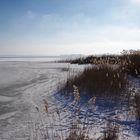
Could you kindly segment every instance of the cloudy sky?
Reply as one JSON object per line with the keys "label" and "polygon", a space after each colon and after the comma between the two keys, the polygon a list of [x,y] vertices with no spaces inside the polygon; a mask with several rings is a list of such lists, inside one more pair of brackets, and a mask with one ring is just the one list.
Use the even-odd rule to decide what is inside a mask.
{"label": "cloudy sky", "polygon": [[140,0],[0,0],[0,55],[49,55],[72,54],[90,54],[113,53],[118,53],[125,49],[140,49]]}

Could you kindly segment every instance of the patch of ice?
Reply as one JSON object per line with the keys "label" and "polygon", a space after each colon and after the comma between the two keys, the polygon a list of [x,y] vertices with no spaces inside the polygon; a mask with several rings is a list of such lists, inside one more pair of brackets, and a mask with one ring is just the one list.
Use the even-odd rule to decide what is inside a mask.
{"label": "patch of ice", "polygon": [[3,120],[9,118],[13,116],[18,112],[16,111],[8,113],[7,113],[0,115],[0,120]]}
{"label": "patch of ice", "polygon": [[5,96],[0,96],[0,102],[7,102],[12,100],[13,98]]}

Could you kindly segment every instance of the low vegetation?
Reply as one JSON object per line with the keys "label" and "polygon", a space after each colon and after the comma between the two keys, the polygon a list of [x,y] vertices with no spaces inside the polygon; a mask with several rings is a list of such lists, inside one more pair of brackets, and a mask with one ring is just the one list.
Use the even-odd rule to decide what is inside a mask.
{"label": "low vegetation", "polygon": [[95,67],[91,67],[85,68],[85,70],[83,72],[76,76],[69,78],[68,81],[64,87],[65,87],[65,90],[71,91],[73,87],[71,86],[75,85],[78,86],[79,90],[80,90],[81,94],[84,93],[87,95],[92,95],[90,96],[97,95],[113,95],[118,94],[120,95],[126,88],[128,84],[127,78],[127,74],[124,72],[123,71],[122,67],[118,66],[117,67],[113,67],[109,65],[102,65],[100,66]]}
{"label": "low vegetation", "polygon": [[97,56],[93,55],[85,57],[78,58],[74,60],[67,60],[62,62],[68,62],[74,64],[89,64],[100,65],[104,64],[117,65],[124,66],[125,70],[130,74],[134,76],[139,76],[140,74],[140,50],[128,50],[130,51],[125,50],[120,54],[122,55],[105,55]]}
{"label": "low vegetation", "polygon": [[[135,116],[136,120],[140,120],[140,97],[139,93],[137,93],[133,95],[131,95],[130,90],[129,92],[131,86],[129,82],[128,77],[130,75],[137,77],[139,77],[140,73],[140,51],[134,51],[130,50],[132,51],[126,51],[122,52],[122,54],[118,56],[104,56],[90,56],[86,58],[81,58],[74,60],[71,61],[71,63],[86,64],[93,64],[93,66],[86,67],[84,70],[75,76],[71,77],[68,77],[67,83],[63,86],[62,85],[61,93],[66,94],[64,95],[69,95],[69,93],[72,93],[74,85],[78,88],[78,92],[81,95],[77,94],[73,94],[74,98],[77,97],[75,101],[79,101],[82,96],[89,96],[92,101],[93,109],[94,112],[96,107],[95,101],[96,103],[96,97],[104,97],[105,100],[107,96],[108,97],[123,97],[121,102],[127,102],[125,103],[120,103],[121,105],[126,104],[130,104],[130,102],[134,103],[130,105],[133,109],[134,114],[133,115]],[[110,122],[108,122],[103,135],[100,139],[103,140],[118,140],[119,138],[119,126],[115,125]],[[83,130],[77,131],[77,130],[70,133],[70,134],[66,140],[88,140],[88,134],[83,133]]]}
{"label": "low vegetation", "polygon": [[[120,129],[118,124],[113,122],[113,120],[108,121],[105,119],[107,123],[106,127],[103,129],[103,133],[100,133],[99,138],[96,138],[89,132],[94,130],[94,123],[91,125],[90,119],[86,111],[81,110],[82,107],[80,103],[82,96],[89,97],[83,102],[86,102],[86,109],[91,111],[92,115],[96,112],[96,102],[97,98],[103,97],[106,103],[106,97],[114,97],[113,100],[117,97],[124,97],[121,99],[128,98],[124,100],[119,100],[120,102],[123,101],[127,102],[124,103],[126,108],[132,107],[136,120],[140,120],[140,94],[133,92],[134,94],[129,93],[130,86],[131,86],[128,80],[128,75],[130,74],[134,76],[139,77],[140,73],[140,51],[125,51],[119,56],[101,56],[97,57],[93,56],[90,56],[86,58],[82,58],[71,61],[71,63],[87,64],[89,63],[95,65],[86,67],[83,71],[78,74],[74,76],[70,77],[70,67],[62,69],[63,71],[67,71],[69,75],[67,81],[64,85],[59,84],[59,93],[66,95],[71,96],[72,102],[70,99],[70,103],[67,103],[69,107],[72,110],[70,116],[71,120],[66,121],[70,121],[66,131],[61,128],[65,125],[62,121],[61,114],[65,112],[65,108],[60,110],[56,106],[55,117],[57,118],[57,122],[56,122],[49,110],[49,105],[45,99],[44,104],[47,121],[49,119],[48,124],[44,124],[44,121],[39,109],[36,105],[35,107],[37,111],[40,115],[41,122],[44,130],[43,137],[44,139],[57,140],[98,140],[96,139],[103,140],[119,140],[121,136],[120,135]],[[85,113],[85,116],[81,116],[85,119],[81,120],[80,112]],[[116,114],[116,121],[121,122],[120,121]],[[54,120],[51,123],[50,118]],[[126,107],[129,103],[130,107]],[[124,109],[123,106],[119,107]],[[118,104],[122,106],[122,103]]]}
{"label": "low vegetation", "polygon": [[106,126],[102,140],[118,140],[119,128],[115,123],[111,123],[109,120],[107,123],[107,126]]}
{"label": "low vegetation", "polygon": [[134,101],[135,113],[136,119],[140,120],[140,94],[139,93],[134,96]]}
{"label": "low vegetation", "polygon": [[[85,112],[84,120],[86,121],[86,125],[85,122],[80,120],[80,115],[81,109],[79,105],[79,103],[81,96],[79,92],[79,90],[77,86],[73,85],[73,94],[74,98],[72,102],[71,103],[73,110],[72,114],[71,115],[72,123],[69,119],[68,121],[70,121],[68,127],[67,125],[67,130],[66,130],[61,127],[67,124],[63,124],[61,117],[61,112],[62,114],[64,110],[59,110],[57,107],[53,110],[55,110],[53,113],[54,113],[58,114],[54,117],[52,114],[52,110],[50,110],[50,107],[48,102],[46,101],[48,100],[44,100],[44,107],[43,112],[41,112],[41,108],[34,103],[33,104],[40,117],[41,128],[37,131],[40,131],[42,140],[99,140],[97,139],[104,140],[119,140],[119,127],[114,123],[110,121],[107,121],[106,123],[106,127],[104,128],[104,132],[99,135],[99,138],[94,138],[94,133],[92,136],[92,133],[89,134],[90,131],[94,131],[92,130],[94,127],[94,123],[91,128],[89,117]],[[96,97],[94,96],[87,101],[89,108],[93,108],[93,112],[95,111],[95,107]],[[37,134],[35,134],[35,137],[32,133],[34,139],[37,139]],[[43,114],[47,114],[44,116],[46,116],[44,119]],[[59,120],[55,121],[56,117]],[[53,121],[50,120],[53,119]],[[47,123],[46,121],[47,119]]]}
{"label": "low vegetation", "polygon": [[131,51],[123,55],[127,56],[126,59],[127,57],[126,62],[127,63],[126,67],[128,71],[128,73],[134,76],[137,76],[137,78],[140,74],[140,51]]}

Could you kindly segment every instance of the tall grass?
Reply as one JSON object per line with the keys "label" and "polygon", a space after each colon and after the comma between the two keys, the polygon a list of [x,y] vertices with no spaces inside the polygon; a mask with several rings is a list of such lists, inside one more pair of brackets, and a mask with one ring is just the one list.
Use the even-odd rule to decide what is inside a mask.
{"label": "tall grass", "polygon": [[[57,107],[53,110],[56,112],[51,112],[53,111],[49,110],[49,104],[46,99],[44,101],[43,99],[44,108],[42,111],[41,108],[33,102],[33,104],[36,110],[39,115],[40,122],[42,126],[42,129],[39,130],[41,134],[42,140],[93,140],[89,138],[88,133],[88,132],[84,131],[90,128],[88,127],[91,127],[87,125],[86,128],[83,128],[83,126],[82,121],[81,123],[79,118],[80,106],[79,108],[80,95],[79,90],[77,86],[73,85],[73,94],[74,98],[72,102],[71,103],[73,109],[73,113],[71,114],[72,122],[69,119],[69,126],[67,126],[68,130],[69,130],[68,132],[63,130],[62,126],[67,124],[63,124],[63,122],[61,118],[61,112],[65,111],[63,109],[59,110]],[[57,121],[53,118],[52,113],[55,113],[55,118],[57,118]],[[45,113],[46,114],[45,117],[46,115],[45,119],[42,115]],[[92,100],[91,98],[90,103]],[[37,137],[34,138],[37,139]],[[53,121],[50,120],[52,119]],[[47,124],[46,122],[47,119]]]}
{"label": "tall grass", "polygon": [[110,95],[121,94],[127,86],[128,82],[127,79],[127,75],[124,71],[123,73],[122,67],[119,66],[115,68],[109,65],[100,65],[102,66],[95,67],[91,67],[85,68],[85,70],[83,72],[76,76],[68,79],[68,81],[65,86],[65,89],[68,90],[72,90],[72,85],[77,85],[81,93],[84,93],[90,95]]}
{"label": "tall grass", "polygon": [[[62,120],[61,113],[62,112],[64,113],[62,107],[60,111],[56,106],[55,112],[53,112],[53,113],[58,114],[54,117],[58,119],[55,121],[54,122],[55,119],[53,118],[52,111],[49,108],[49,104],[46,99],[44,100],[43,105],[44,103],[44,108],[43,110],[46,115],[45,119],[47,119],[48,121],[46,125],[45,121],[46,122],[42,116],[41,110],[35,103],[34,106],[35,108],[39,114],[41,121],[41,123],[43,127],[44,128],[39,131],[43,131],[43,133],[41,132],[43,139],[41,140],[119,140],[120,135],[119,132],[119,126],[118,128],[117,124],[113,123],[110,121],[108,121],[106,126],[103,131],[104,131],[103,135],[98,138],[94,138],[94,133],[93,135],[90,133],[89,132],[93,131],[94,125],[93,123],[92,127],[91,127],[89,118],[87,118],[88,116],[89,115],[85,114],[85,118],[83,122],[80,119],[80,111],[82,111],[80,105],[79,107],[79,102],[81,98],[81,94],[78,87],[74,85],[73,86],[73,91],[72,93],[74,98],[72,102],[70,103],[73,109],[73,111],[71,115],[72,121],[72,123],[70,120],[66,120],[71,122],[68,123],[67,129],[70,131],[65,131],[63,128],[64,125]],[[94,114],[96,106],[96,96],[94,96],[88,100],[87,103],[89,104],[88,109],[91,108]],[[50,120],[51,118],[51,116],[53,121]],[[135,102],[139,102],[139,100]]]}
{"label": "tall grass", "polygon": [[70,133],[69,137],[65,139],[68,140],[93,140],[88,137],[89,136],[84,136],[86,135],[82,132],[79,134],[78,134],[76,132]]}
{"label": "tall grass", "polygon": [[137,120],[140,120],[140,95],[138,94],[137,93],[134,97],[134,103],[135,111],[135,115]]}
{"label": "tall grass", "polygon": [[117,140],[119,136],[118,134],[119,132],[119,127],[115,124],[114,124],[109,121],[108,120],[106,128],[104,132],[104,134],[102,140]]}
{"label": "tall grass", "polygon": [[[91,139],[88,132],[91,128],[89,124],[87,116],[89,115],[85,114],[84,122],[81,122],[79,113],[80,115],[81,108],[79,104],[81,96],[85,95],[91,97],[87,102],[90,106],[94,114],[96,107],[96,100],[97,96],[113,97],[122,95],[125,92],[127,92],[127,88],[129,85],[128,78],[127,80],[128,73],[134,75],[138,76],[140,73],[140,52],[131,52],[118,57],[119,56],[111,57],[105,57],[107,56],[97,58],[89,57],[87,62],[94,64],[98,64],[96,66],[90,67],[85,68],[84,71],[75,76],[70,77],[69,67],[62,70],[68,72],[68,78],[66,84],[63,86],[60,85],[61,90],[64,94],[68,93],[72,93],[74,99],[71,104],[73,111],[71,115],[72,121],[68,127],[69,132],[65,132],[62,128],[64,124],[61,117],[61,113],[63,110],[56,109],[57,121],[51,121],[50,118],[52,117],[47,100],[44,100],[44,105],[46,116],[47,121],[48,120],[48,124],[44,124],[44,121],[41,113],[39,107],[35,105],[35,107],[40,117],[41,123],[43,127],[45,132],[44,137],[44,139],[56,140],[54,139],[61,140],[94,140],[94,135],[92,139]],[[119,139],[119,130],[118,126],[108,122],[106,128],[104,128],[104,133],[100,140],[115,140]],[[140,95],[136,94],[133,99],[133,106],[135,110],[136,119],[140,120]],[[80,59],[81,63],[86,60]],[[59,126],[59,131],[58,129]]]}
{"label": "tall grass", "polygon": [[119,65],[121,66],[122,65],[124,66],[125,70],[127,70],[128,73],[134,76],[139,76],[140,74],[140,50],[125,50],[120,54],[122,55],[110,55],[94,56],[95,55],[88,56],[84,58],[79,58],[74,60],[68,61],[74,64],[78,63],[79,64],[89,64],[100,65],[104,64]]}
{"label": "tall grass", "polygon": [[135,52],[131,52],[131,54],[129,54],[127,58],[128,58],[127,61],[127,65],[128,63],[127,68],[129,73],[134,76],[139,76],[140,74],[140,51],[133,51]]}

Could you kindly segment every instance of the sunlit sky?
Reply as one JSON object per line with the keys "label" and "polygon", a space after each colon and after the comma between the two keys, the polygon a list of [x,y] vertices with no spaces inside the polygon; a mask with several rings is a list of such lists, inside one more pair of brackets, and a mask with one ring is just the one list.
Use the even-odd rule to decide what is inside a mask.
{"label": "sunlit sky", "polygon": [[140,49],[140,0],[0,0],[0,55],[50,55],[73,54],[91,54],[114,53],[118,53],[125,49]]}

